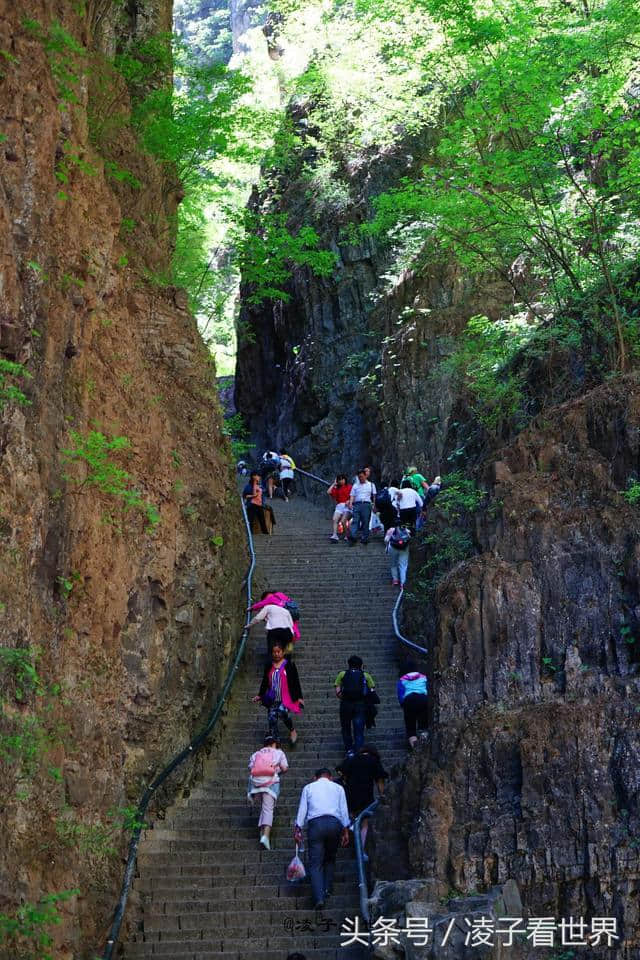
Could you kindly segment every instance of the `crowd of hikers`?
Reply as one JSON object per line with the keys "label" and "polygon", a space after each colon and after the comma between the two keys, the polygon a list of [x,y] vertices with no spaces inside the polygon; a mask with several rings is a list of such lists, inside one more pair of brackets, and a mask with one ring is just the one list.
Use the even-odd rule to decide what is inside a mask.
{"label": "crowd of hikers", "polygon": [[[305,873],[297,851],[307,827],[309,870],[314,908],[321,909],[332,892],[334,865],[338,846],[348,846],[356,818],[373,803],[375,790],[382,796],[387,775],[376,747],[365,742],[365,730],[373,726],[380,701],[374,677],[365,667],[362,658],[354,653],[332,683],[339,703],[339,719],[345,755],[334,771],[320,766],[312,782],[303,787],[293,829],[296,855],[288,871],[289,879],[298,879]],[[250,756],[247,796],[251,805],[259,798],[259,842],[266,851],[271,849],[271,832],[281,779],[290,766],[281,744],[279,724],[287,730],[290,747],[294,747],[299,737],[294,722],[305,706],[300,677],[294,659],[294,646],[300,638],[300,611],[294,599],[282,591],[265,591],[252,607],[249,628],[263,621],[266,629],[267,659],[254,703],[263,705],[267,713],[267,731],[262,746]],[[362,468],[350,482],[346,474],[338,475],[327,491],[334,503],[330,541],[367,544],[372,533],[381,532],[390,559],[392,584],[404,588],[409,560],[409,541],[423,522],[427,507],[441,489],[440,476],[431,483],[411,465],[397,486],[385,484],[378,493],[369,467]],[[255,517],[265,533],[265,513],[273,509],[265,501],[280,494],[287,501],[293,492],[295,463],[288,453],[268,451],[253,472],[241,463],[238,471],[250,476],[243,492],[249,518]],[[397,682],[397,698],[403,712],[409,749],[416,747],[419,735],[426,735],[428,723],[428,680],[415,663],[405,663]],[[361,819],[360,835],[365,861],[368,820]]]}

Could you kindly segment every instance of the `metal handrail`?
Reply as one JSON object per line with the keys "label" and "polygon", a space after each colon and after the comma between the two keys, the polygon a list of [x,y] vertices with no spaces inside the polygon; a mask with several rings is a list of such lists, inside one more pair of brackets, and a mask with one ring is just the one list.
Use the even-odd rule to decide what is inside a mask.
{"label": "metal handrail", "polygon": [[113,952],[118,941],[121,926],[134,873],[137,851],[142,830],[145,825],[143,821],[150,801],[156,791],[176,768],[187,758],[196,754],[206,741],[217,722],[238,670],[246,645],[250,617],[252,579],[256,561],[252,535],[245,505],[241,500],[241,507],[245,525],[250,556],[250,565],[245,579],[247,592],[247,608],[245,624],[234,660],[229,670],[221,694],[216,703],[203,730],[182,750],[169,763],[146,789],[138,805],[136,813],[136,824],[130,840],[128,856],[119,900],[115,912],[103,956],[103,960],[112,960]]}
{"label": "metal handrail", "polygon": [[365,872],[363,854],[364,853],[361,840],[360,829],[361,821],[372,814],[379,804],[380,800],[379,798],[358,814],[354,823],[354,838],[357,866],[360,901],[360,910],[362,918],[368,930],[370,927],[370,919],[368,887]]}
{"label": "metal handrail", "polygon": [[398,612],[400,608],[404,594],[404,590],[400,590],[392,611],[392,622],[395,635],[400,641],[415,650],[424,655],[428,655],[428,650],[405,637],[400,631],[398,623]]}
{"label": "metal handrail", "polygon": [[302,475],[321,483],[327,487],[331,486],[330,482],[307,471],[300,469],[302,468],[295,467],[294,470]]}
{"label": "metal handrail", "polygon": [[[405,637],[400,630],[398,620],[398,613],[403,600],[404,591],[400,590],[392,611],[392,624],[395,636],[402,643],[424,655],[428,655],[428,650]],[[311,473],[296,467],[295,471],[328,487],[332,485],[329,482]]]}

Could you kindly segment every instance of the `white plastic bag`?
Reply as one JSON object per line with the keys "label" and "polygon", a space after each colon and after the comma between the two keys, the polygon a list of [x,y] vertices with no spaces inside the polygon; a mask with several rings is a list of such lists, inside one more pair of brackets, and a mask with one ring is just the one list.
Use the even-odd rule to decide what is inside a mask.
{"label": "white plastic bag", "polygon": [[382,523],[378,514],[372,511],[369,526],[370,531],[373,533],[384,533],[384,527]]}
{"label": "white plastic bag", "polygon": [[286,868],[286,880],[292,883],[299,883],[306,877],[306,871],[304,865],[299,855],[299,849],[298,844],[296,844],[294,856]]}

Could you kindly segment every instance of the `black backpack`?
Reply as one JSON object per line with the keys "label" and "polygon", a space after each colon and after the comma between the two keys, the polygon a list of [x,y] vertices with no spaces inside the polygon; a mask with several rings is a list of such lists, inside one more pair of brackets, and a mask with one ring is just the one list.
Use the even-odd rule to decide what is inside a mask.
{"label": "black backpack", "polygon": [[345,673],[341,684],[342,694],[342,699],[346,701],[353,702],[364,701],[368,687],[365,675],[363,670],[358,668],[349,668]]}
{"label": "black backpack", "polygon": [[396,526],[390,540],[391,546],[398,550],[406,549],[411,536],[410,531],[405,527],[399,526],[401,527]]}

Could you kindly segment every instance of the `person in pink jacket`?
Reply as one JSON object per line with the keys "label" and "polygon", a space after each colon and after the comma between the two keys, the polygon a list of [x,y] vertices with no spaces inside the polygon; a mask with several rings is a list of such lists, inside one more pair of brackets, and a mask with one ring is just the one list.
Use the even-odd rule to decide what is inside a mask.
{"label": "person in pink jacket", "polygon": [[[282,592],[270,591],[264,591],[261,596],[260,600],[251,606],[251,611],[256,612],[261,610],[268,605],[274,605],[284,607],[288,604],[294,603],[291,597]],[[292,623],[291,627],[293,635],[293,644],[297,643],[301,635],[298,622],[292,619]],[[286,653],[291,653],[293,649],[292,644],[290,649]],[[280,637],[273,637],[274,641],[281,639]],[[284,645],[286,650],[287,644]]]}
{"label": "person in pink jacket", "polygon": [[273,823],[274,810],[280,791],[280,774],[288,771],[288,762],[285,754],[280,748],[280,743],[271,733],[264,737],[264,745],[262,749],[253,753],[249,760],[249,781],[247,794],[249,802],[253,804],[253,797],[260,794],[262,798],[261,810],[259,820],[260,843],[265,849],[270,850],[270,834]]}

